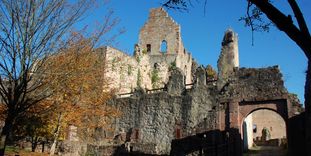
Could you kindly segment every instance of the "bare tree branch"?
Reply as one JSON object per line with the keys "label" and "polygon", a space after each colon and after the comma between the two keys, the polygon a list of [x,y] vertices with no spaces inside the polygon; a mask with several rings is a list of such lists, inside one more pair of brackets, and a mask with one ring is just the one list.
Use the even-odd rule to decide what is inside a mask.
{"label": "bare tree branch", "polygon": [[300,30],[308,36],[310,37],[310,34],[304,18],[302,13],[296,1],[294,0],[288,0],[288,2],[290,5],[294,13],[298,23]]}
{"label": "bare tree branch", "polygon": [[[18,116],[31,107],[35,105],[44,98],[48,97],[51,92],[47,89],[43,89],[38,92],[45,84],[43,83],[44,73],[45,59],[58,52],[61,47],[65,46],[62,40],[66,39],[64,36],[73,25],[81,19],[84,15],[94,4],[96,0],[79,0],[75,1],[65,0],[0,0],[0,97],[6,107],[6,114],[5,125],[2,131],[1,138],[5,138],[11,130],[13,122]],[[4,155],[5,140],[1,139],[0,146],[0,155]]]}
{"label": "bare tree branch", "polygon": [[293,41],[297,43],[298,46],[302,49],[309,60],[311,59],[311,40],[310,36],[306,36],[305,33],[300,31],[294,24],[291,18],[290,17],[285,15],[276,8],[269,2],[266,0],[249,0],[253,3],[263,12],[264,12],[269,19],[282,31],[284,31]]}

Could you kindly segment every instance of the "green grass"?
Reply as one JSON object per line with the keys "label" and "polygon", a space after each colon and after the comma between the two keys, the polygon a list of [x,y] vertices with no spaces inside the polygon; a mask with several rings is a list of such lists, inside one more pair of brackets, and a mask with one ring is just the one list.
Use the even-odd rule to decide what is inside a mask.
{"label": "green grass", "polygon": [[5,153],[14,153],[12,152],[17,153],[19,150],[19,148],[12,146],[6,146]]}
{"label": "green grass", "polygon": [[19,147],[13,146],[6,146],[5,153],[8,154],[13,154],[22,152],[25,153],[30,153],[31,151],[30,150],[22,149],[22,151]]}

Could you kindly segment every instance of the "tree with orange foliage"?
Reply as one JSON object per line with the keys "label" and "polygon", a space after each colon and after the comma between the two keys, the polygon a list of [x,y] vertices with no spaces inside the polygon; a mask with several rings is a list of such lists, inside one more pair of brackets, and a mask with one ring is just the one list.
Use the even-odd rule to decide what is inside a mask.
{"label": "tree with orange foliage", "polygon": [[106,103],[114,93],[108,90],[108,81],[105,76],[105,61],[100,51],[93,48],[93,44],[94,38],[84,38],[80,33],[73,33],[67,48],[64,48],[59,54],[52,57],[47,60],[49,62],[46,67],[47,74],[46,81],[52,82],[50,86],[53,91],[52,96],[45,101],[49,102],[54,109],[51,113],[54,113],[55,121],[54,140],[49,154],[54,154],[56,143],[62,129],[66,129],[69,125],[73,125],[79,128],[78,138],[88,142],[92,142],[92,136],[95,132],[95,128],[101,128],[107,125],[107,116],[112,117],[118,116],[119,112],[115,109],[106,105]]}
{"label": "tree with orange foliage", "polygon": [[[0,97],[2,106],[4,127],[2,129],[0,140],[0,156],[4,155],[5,148],[8,141],[8,136],[11,132],[17,118],[31,109],[36,109],[39,103],[51,96],[54,91],[49,87],[53,82],[49,82],[45,81],[47,76],[45,69],[47,60],[54,54],[68,47],[66,35],[75,23],[77,23],[87,11],[92,9],[95,5],[96,0],[78,0],[74,1],[68,0],[2,0],[0,3],[0,68]],[[106,17],[101,28],[96,36],[101,36],[112,28],[117,22]],[[72,96],[70,93],[59,96],[59,101],[66,101],[67,96]],[[107,17],[111,17],[109,13]]]}

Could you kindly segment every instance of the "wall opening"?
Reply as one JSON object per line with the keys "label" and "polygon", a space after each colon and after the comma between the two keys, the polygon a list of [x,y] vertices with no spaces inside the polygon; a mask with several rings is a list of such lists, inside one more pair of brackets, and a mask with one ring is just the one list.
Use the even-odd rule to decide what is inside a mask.
{"label": "wall opening", "polygon": [[257,133],[257,125],[255,124],[253,124],[253,133]]}
{"label": "wall opening", "polygon": [[273,148],[281,148],[279,149],[286,147],[287,142],[286,131],[286,124],[284,120],[277,112],[267,109],[260,109],[251,113],[244,119],[242,127],[244,150],[248,150],[253,149],[254,146],[258,146],[256,148],[265,146],[273,146]]}
{"label": "wall opening", "polygon": [[153,66],[155,70],[159,69],[159,64],[158,63],[154,63],[154,65]]}
{"label": "wall opening", "polygon": [[167,41],[165,40],[163,40],[161,44],[161,49],[159,50],[163,53],[166,53],[167,51]]}
{"label": "wall opening", "polygon": [[150,53],[151,51],[151,44],[147,44],[146,46],[147,48],[147,52]]}
{"label": "wall opening", "polygon": [[139,129],[135,129],[134,134],[136,140],[140,139],[139,138]]}
{"label": "wall opening", "polygon": [[176,139],[180,139],[181,137],[181,129],[180,128],[176,128]]}
{"label": "wall opening", "polygon": [[184,69],[184,74],[185,72],[184,80],[184,84],[187,84],[186,79],[188,73],[187,72],[187,66],[185,64]]}

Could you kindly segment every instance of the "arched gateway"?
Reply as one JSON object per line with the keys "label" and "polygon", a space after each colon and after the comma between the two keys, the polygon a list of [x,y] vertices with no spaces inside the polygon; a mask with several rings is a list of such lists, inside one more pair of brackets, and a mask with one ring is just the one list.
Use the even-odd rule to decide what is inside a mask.
{"label": "arched gateway", "polygon": [[242,151],[243,143],[243,122],[248,115],[258,110],[265,109],[274,111],[278,114],[284,119],[286,127],[286,133],[288,133],[287,127],[288,119],[294,115],[296,110],[295,110],[293,105],[292,95],[288,93],[284,87],[281,75],[277,66],[274,67],[258,69],[246,68],[234,69],[230,78],[229,82],[223,87],[223,91],[220,97],[220,105],[223,109],[219,116],[220,130],[228,131],[230,135],[231,153],[236,153],[236,155],[240,155]]}
{"label": "arched gateway", "polygon": [[[280,146],[282,141],[287,142],[287,133],[288,113],[287,100],[271,100],[267,101],[246,102],[244,101],[239,103],[239,112],[240,116],[239,118],[240,128],[240,132],[243,144],[244,151],[252,148],[255,143],[256,146],[267,145]],[[271,143],[274,141],[274,144]]]}
{"label": "arched gateway", "polygon": [[243,142],[243,122],[246,117],[253,112],[260,109],[265,109],[272,110],[278,114],[284,119],[286,127],[286,133],[288,133],[288,119],[295,115],[297,111],[296,107],[297,105],[293,97],[293,95],[289,94],[285,87],[282,79],[282,75],[278,66],[276,66],[265,68],[240,68],[238,59],[237,34],[228,29],[225,35],[222,44],[222,50],[218,62],[218,72],[217,89],[220,93],[218,98],[220,111],[219,110],[218,122],[220,130],[228,132],[229,136],[230,151],[231,155],[241,155]]}
{"label": "arched gateway", "polygon": [[[279,100],[260,101],[256,101],[248,102],[244,101],[239,103],[239,115],[240,115],[239,119],[239,123],[242,124],[243,124],[243,121],[251,114],[256,111],[261,110],[270,110],[280,115],[285,122],[285,125],[287,122],[289,117],[288,110],[288,103],[286,99],[277,99]],[[241,128],[240,128],[241,130],[242,126],[241,124]]]}

